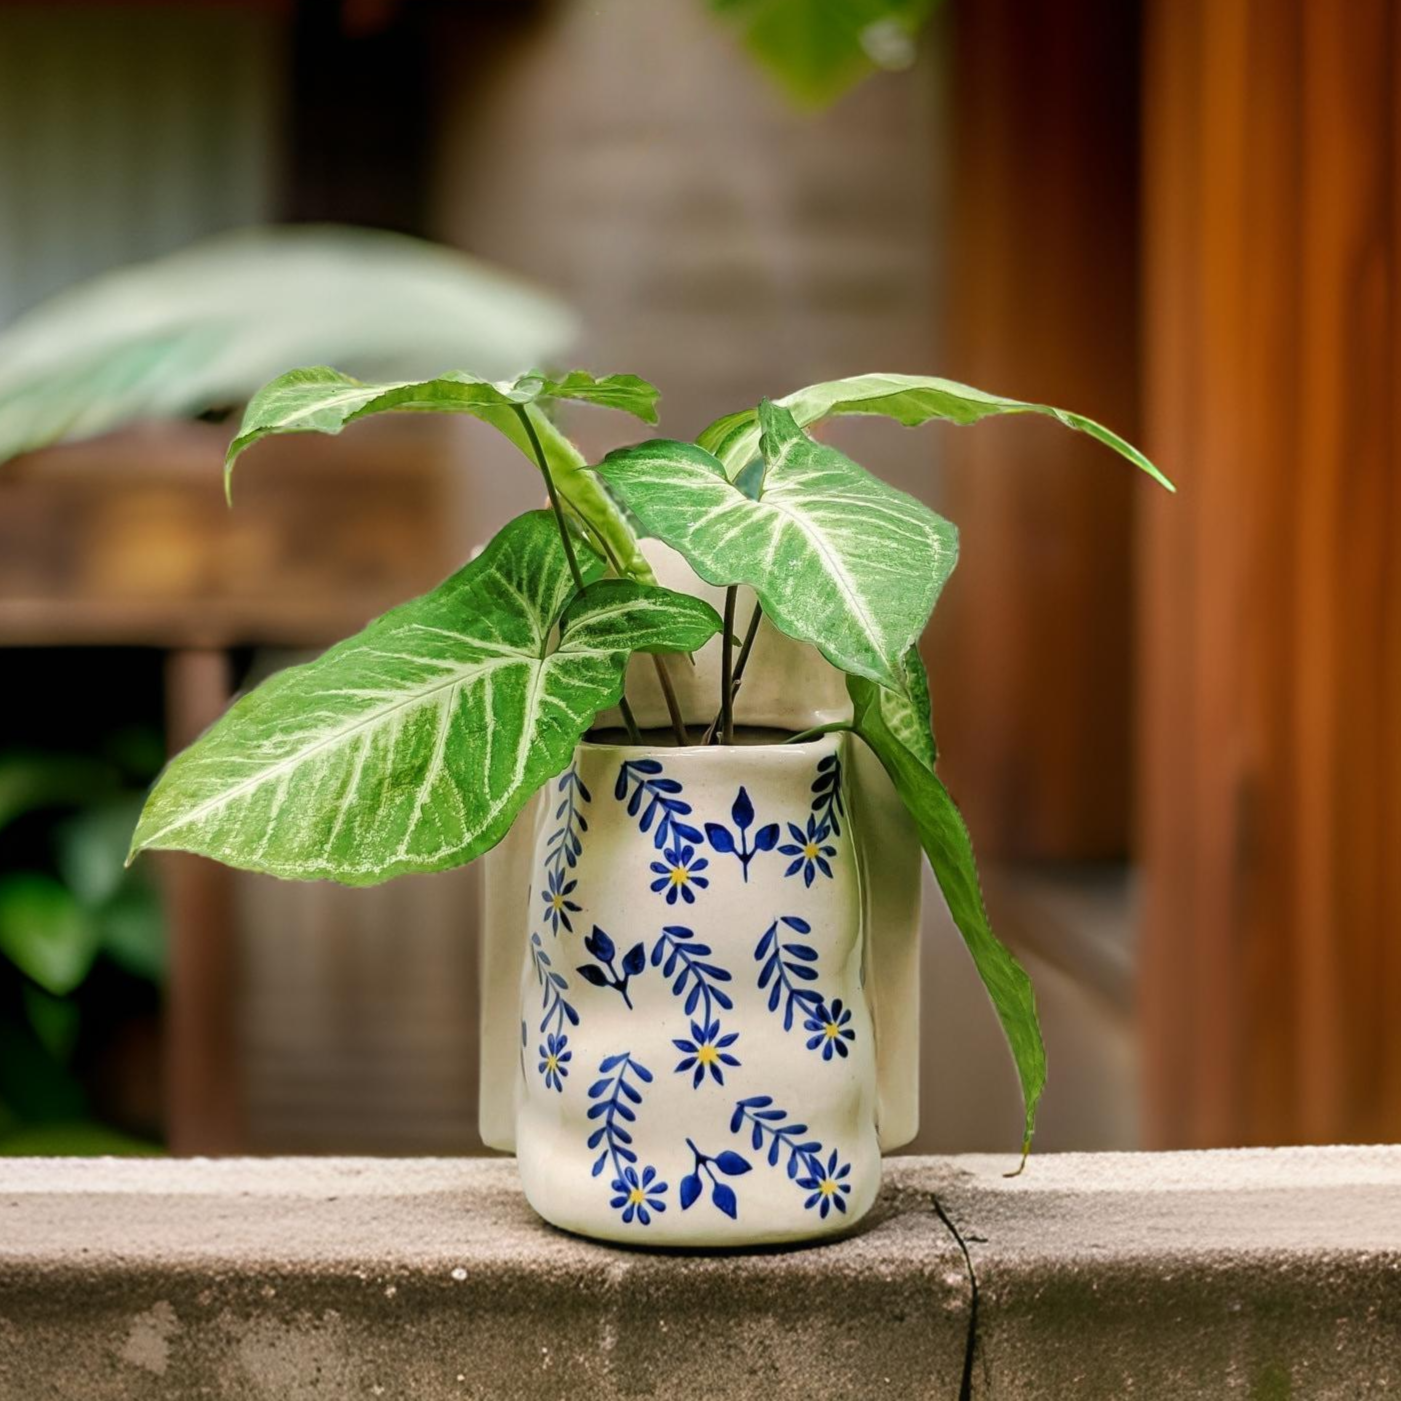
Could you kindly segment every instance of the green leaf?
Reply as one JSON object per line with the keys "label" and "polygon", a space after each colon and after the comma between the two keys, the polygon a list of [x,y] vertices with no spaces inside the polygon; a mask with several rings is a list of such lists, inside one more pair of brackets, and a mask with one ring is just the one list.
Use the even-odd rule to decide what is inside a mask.
{"label": "green leaf", "polygon": [[932,9],[932,0],[709,0],[715,13],[736,23],[751,54],[801,104],[815,107],[827,104],[877,68],[894,69],[908,67],[914,56],[913,37]]}
{"label": "green leaf", "polygon": [[654,582],[627,520],[588,471],[581,455],[540,410],[541,403],[560,399],[579,400],[625,411],[655,424],[657,389],[634,375],[610,375],[600,379],[576,370],[555,381],[533,373],[511,382],[492,383],[464,372],[451,372],[429,380],[367,384],[327,367],[291,370],[264,386],[249,402],[238,434],[226,455],[226,488],[237,457],[254,443],[270,435],[311,431],[335,434],[354,421],[372,414],[394,411],[464,412],[492,425],[510,439],[534,464],[534,452],[519,412],[523,407],[538,435],[560,497],[594,533],[621,571],[644,582]]}
{"label": "green leaf", "polygon": [[[500,532],[479,558],[435,590],[387,614],[308,665],[281,672],[235,704],[201,739],[170,763],[148,801],[133,840],[132,854],[155,847],[195,851],[236,866],[286,877],[370,884],[407,872],[443,869],[465,863],[500,840],[533,790],[564,767],[596,713],[619,700],[628,655],[634,651],[695,650],[720,628],[718,614],[699,599],[622,579],[595,586],[572,605],[552,645],[553,626],[575,593],[552,516],[543,510],[519,517]],[[599,575],[603,562],[585,550],[581,562],[587,578]]]}
{"label": "green leaf", "polygon": [[247,401],[256,389],[286,366],[332,361],[368,378],[413,377],[451,363],[488,377],[508,376],[561,355],[575,337],[575,319],[562,303],[537,288],[460,253],[396,233],[341,227],[305,225],[247,230],[199,241],[176,253],[117,270],[73,287],[26,313],[0,332],[0,460],[59,441],[89,437],[139,419],[184,418]]}
{"label": "green leaf", "polygon": [[967,946],[1001,1024],[1017,1067],[1025,1108],[1023,1156],[1030,1150],[1038,1104],[1046,1081],[1046,1058],[1030,978],[993,932],[984,906],[971,840],[952,798],[918,751],[899,737],[888,722],[880,689],[860,677],[848,677],[848,689],[854,705],[854,729],[877,756],[914,820],[923,846],[951,914]]}
{"label": "green leaf", "polygon": [[878,687],[874,703],[878,706],[885,725],[897,740],[907,748],[924,767],[933,770],[937,759],[937,749],[932,729],[930,693],[924,665],[917,646],[909,647],[900,661],[905,684],[905,694],[900,694],[883,687]]}
{"label": "green leaf", "polygon": [[812,643],[836,666],[909,695],[911,683],[902,658],[921,632],[957,557],[956,529],[913,498],[878,480],[837,450],[808,438],[786,411],[766,403],[760,408],[766,469],[761,483],[751,489],[728,480],[718,459],[696,445],[656,440],[610,454],[597,469],[644,530],[680,551],[701,577],[713,585],[748,584],[759,594],[766,615],[786,634]]}
{"label": "green leaf", "polygon": [[[808,386],[775,402],[789,409],[798,425],[807,426],[831,414],[885,415],[907,426],[916,426],[936,417],[966,426],[995,415],[1029,413],[1050,416],[1069,428],[1085,432],[1121,455],[1172,492],[1176,488],[1139,450],[1108,429],[1082,415],[1054,407],[1001,397],[942,378],[889,374],[870,374]],[[718,419],[703,431],[697,442],[723,462],[727,474],[733,477],[758,453],[761,430],[757,410],[744,410]]]}
{"label": "green leaf", "polygon": [[0,953],[48,993],[61,997],[76,989],[87,975],[97,951],[98,935],[93,920],[73,894],[57,881],[45,875],[25,873],[0,877]]}

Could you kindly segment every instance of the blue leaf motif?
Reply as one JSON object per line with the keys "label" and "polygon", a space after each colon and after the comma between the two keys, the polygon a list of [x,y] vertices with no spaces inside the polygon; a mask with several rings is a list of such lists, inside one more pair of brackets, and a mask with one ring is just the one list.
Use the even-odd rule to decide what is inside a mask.
{"label": "blue leaf motif", "polygon": [[705,826],[706,837],[715,851],[724,854],[733,854],[736,850],[733,839],[728,829],[721,825],[707,822]]}
{"label": "blue leaf motif", "polygon": [[734,1190],[726,1184],[716,1181],[712,1188],[712,1202],[720,1210],[732,1219],[737,1219],[737,1199]]}
{"label": "blue leaf motif", "polygon": [[741,786],[732,806],[731,815],[736,827],[743,831],[753,824],[754,816],[754,808],[746,789]]}

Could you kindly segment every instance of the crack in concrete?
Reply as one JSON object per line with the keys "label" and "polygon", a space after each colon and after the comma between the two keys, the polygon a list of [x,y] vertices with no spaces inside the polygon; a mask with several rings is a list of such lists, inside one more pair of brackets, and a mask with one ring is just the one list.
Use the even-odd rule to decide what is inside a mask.
{"label": "crack in concrete", "polygon": [[979,1286],[975,1268],[965,1239],[934,1193],[931,1193],[931,1201],[936,1215],[955,1241],[964,1258],[970,1285],[970,1301],[963,1367],[957,1401],[973,1401],[973,1374],[978,1338]]}

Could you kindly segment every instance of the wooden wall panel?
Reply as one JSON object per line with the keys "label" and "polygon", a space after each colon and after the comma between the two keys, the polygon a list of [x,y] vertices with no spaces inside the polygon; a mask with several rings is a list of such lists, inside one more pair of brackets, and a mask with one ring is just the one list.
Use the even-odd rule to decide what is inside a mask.
{"label": "wooden wall panel", "polygon": [[1397,362],[1397,12],[1383,0],[1357,0],[1346,12],[1300,0],[1161,0],[1149,5],[1145,37],[1145,340],[1148,447],[1183,488],[1178,499],[1144,502],[1140,592],[1142,851],[1147,875],[1141,997],[1146,1051],[1149,1141],[1155,1146],[1393,1139],[1401,1135],[1401,1027],[1392,1010],[1401,996],[1401,833],[1396,782],[1401,755],[1401,481],[1394,384]]}
{"label": "wooden wall panel", "polygon": [[[1011,858],[1123,858],[1129,845],[1132,762],[1132,508],[1146,484],[1092,441],[1047,422],[1018,418],[940,432],[943,510],[961,527],[962,554],[929,639],[937,723],[948,776],[983,854]],[[1138,428],[1137,7],[1118,0],[968,0],[952,8],[949,323],[941,373],[1016,397],[1075,407],[1133,438]]]}

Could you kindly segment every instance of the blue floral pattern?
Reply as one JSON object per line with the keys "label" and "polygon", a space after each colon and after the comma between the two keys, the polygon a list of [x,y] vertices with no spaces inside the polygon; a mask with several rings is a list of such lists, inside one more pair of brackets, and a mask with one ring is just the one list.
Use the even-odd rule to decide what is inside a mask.
{"label": "blue floral pattern", "polygon": [[693,1020],[690,1024],[691,1039],[675,1038],[672,1043],[683,1052],[683,1058],[674,1069],[679,1074],[694,1069],[693,1088],[699,1088],[708,1070],[715,1083],[724,1085],[722,1067],[739,1068],[742,1063],[728,1050],[738,1039],[739,1033],[721,1034],[719,1021],[712,1021],[703,1025]]}
{"label": "blue floral pattern", "polygon": [[805,830],[792,823],[787,824],[791,841],[779,847],[780,854],[794,858],[783,874],[788,878],[802,872],[805,886],[810,887],[813,883],[817,870],[829,878],[835,876],[829,862],[836,853],[836,848],[828,842],[828,830],[826,824],[819,824],[814,815],[809,815]]}
{"label": "blue floral pattern", "polygon": [[644,970],[646,962],[645,945],[639,941],[623,956],[621,962],[621,974],[615,965],[616,947],[610,936],[596,924],[583,942],[586,950],[598,963],[580,965],[576,971],[593,986],[611,988],[620,993],[626,1006],[631,1009],[633,1005],[627,990],[630,980]]}
{"label": "blue floral pattern", "polygon": [[754,822],[755,814],[753,804],[745,788],[741,786],[731,807],[731,819],[736,827],[734,832],[722,824],[707,822],[705,826],[706,838],[717,853],[734,855],[740,862],[744,881],[748,882],[750,862],[756,854],[774,849],[779,840],[780,830],[778,823],[768,823],[758,829],[751,844],[747,832]]}
{"label": "blue floral pattern", "polygon": [[568,1048],[568,1035],[551,1033],[547,1035],[545,1043],[537,1047],[540,1059],[539,1070],[543,1077],[547,1089],[563,1092],[563,1081],[568,1075],[568,1064],[572,1059],[572,1053]]}
{"label": "blue floral pattern", "polygon": [[851,1008],[845,1008],[841,999],[835,999],[829,1007],[821,1002],[814,1009],[813,1014],[804,1021],[804,1028],[812,1034],[806,1043],[809,1050],[820,1048],[823,1060],[831,1060],[834,1053],[844,1059],[848,1054],[847,1042],[855,1041],[855,1031],[850,1025],[852,1018]]}
{"label": "blue floral pattern", "polygon": [[601,1150],[592,1167],[592,1175],[597,1178],[611,1162],[613,1168],[611,1208],[621,1211],[624,1224],[650,1225],[652,1214],[664,1212],[667,1183],[659,1179],[655,1167],[645,1165],[639,1175],[632,1135],[627,1125],[637,1122],[636,1107],[642,1104],[643,1092],[638,1086],[653,1083],[653,1075],[627,1051],[606,1057],[599,1066],[600,1077],[589,1088],[588,1120],[599,1122],[588,1138],[588,1148]]}
{"label": "blue floral pattern", "polygon": [[691,805],[681,797],[682,784],[677,780],[664,776],[662,762],[654,759],[623,760],[613,793],[617,801],[627,801],[627,815],[638,819],[639,830],[644,833],[652,832],[654,846],[659,850],[678,840],[698,843],[703,839],[700,830],[683,820],[692,813]]}
{"label": "blue floral pattern", "polygon": [[752,1165],[739,1153],[729,1150],[713,1155],[704,1154],[689,1136],[685,1142],[693,1155],[693,1170],[683,1178],[679,1187],[678,1195],[682,1211],[688,1210],[699,1198],[704,1190],[703,1175],[711,1181],[711,1203],[731,1219],[738,1219],[738,1200],[734,1189],[726,1183],[720,1181],[717,1173],[732,1177],[749,1173]]}
{"label": "blue floral pattern", "polygon": [[707,889],[710,880],[702,874],[709,866],[708,858],[696,857],[696,849],[690,843],[678,842],[664,852],[664,861],[652,861],[649,868],[658,877],[651,882],[650,888],[653,893],[665,892],[666,903],[674,906],[679,896],[689,905],[696,901],[695,889]]}
{"label": "blue floral pattern", "polygon": [[807,1195],[804,1204],[806,1210],[817,1209],[824,1220],[833,1209],[845,1213],[845,1197],[851,1193],[851,1165],[842,1163],[834,1148],[823,1162],[824,1147],[819,1141],[804,1138],[808,1126],[798,1122],[785,1122],[789,1117],[786,1110],[775,1107],[772,1095],[756,1095],[739,1100],[731,1117],[730,1131],[737,1134],[748,1127],[754,1151],[763,1151],[766,1135],[768,1140],[767,1161],[772,1168],[785,1159],[787,1176]]}
{"label": "blue floral pattern", "polygon": [[578,884],[577,879],[563,880],[558,870],[550,870],[547,874],[547,888],[540,893],[545,904],[544,919],[550,926],[553,933],[557,935],[561,924],[567,932],[573,932],[573,926],[569,917],[571,913],[580,913],[581,906],[568,898],[575,890]]}

